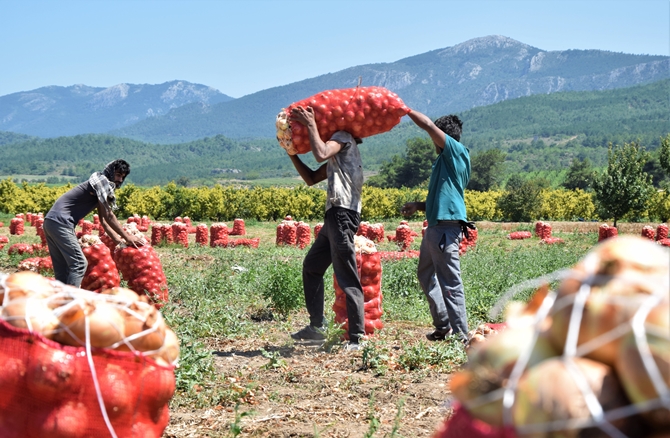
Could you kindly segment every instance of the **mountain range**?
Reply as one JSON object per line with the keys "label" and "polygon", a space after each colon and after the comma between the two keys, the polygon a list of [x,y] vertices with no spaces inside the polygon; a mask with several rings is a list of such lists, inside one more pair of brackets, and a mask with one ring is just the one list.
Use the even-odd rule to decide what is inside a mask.
{"label": "mountain range", "polygon": [[392,62],[358,66],[254,93],[235,99],[207,86],[178,81],[157,85],[140,85],[122,84],[103,89],[78,85],[70,87],[47,87],[0,97],[0,130],[42,137],[51,137],[89,133],[105,133],[153,143],[180,143],[223,134],[229,138],[274,138],[274,118],[280,109],[292,103],[327,89],[356,87],[360,79],[363,86],[383,86],[397,93],[408,106],[432,116],[463,111],[519,97],[568,91],[590,91],[616,89],[654,82],[670,77],[670,57],[618,53],[596,50],[545,51],[503,36],[488,36]]}

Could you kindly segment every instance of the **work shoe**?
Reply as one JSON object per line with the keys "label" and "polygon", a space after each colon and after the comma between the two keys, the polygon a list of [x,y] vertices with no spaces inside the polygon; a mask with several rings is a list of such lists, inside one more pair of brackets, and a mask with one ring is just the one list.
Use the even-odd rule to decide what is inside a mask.
{"label": "work shoe", "polygon": [[450,336],[454,330],[450,329],[446,330],[436,329],[431,333],[427,334],[426,337],[429,341],[440,341],[444,340]]}
{"label": "work shoe", "polygon": [[326,336],[322,333],[324,329],[308,325],[302,329],[290,335],[294,340],[305,341],[324,341]]}
{"label": "work shoe", "polygon": [[343,350],[346,352],[358,351],[362,349],[362,345],[359,343],[354,343],[348,342],[343,346]]}

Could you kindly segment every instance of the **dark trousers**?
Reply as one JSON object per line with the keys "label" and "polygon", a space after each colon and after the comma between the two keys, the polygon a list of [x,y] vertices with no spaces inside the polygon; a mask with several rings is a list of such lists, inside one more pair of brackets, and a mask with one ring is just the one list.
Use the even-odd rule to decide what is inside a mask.
{"label": "dark trousers", "polygon": [[44,219],[43,228],[54,270],[55,279],[65,284],[80,287],[88,265],[87,259],[85,257],[76,236],[74,228],[57,222],[50,219]]}
{"label": "dark trousers", "polygon": [[360,220],[360,214],[354,211],[338,207],[332,207],[326,213],[324,224],[316,240],[308,252],[303,262],[303,282],[306,307],[310,317],[310,326],[321,327],[325,324],[324,309],[324,275],[331,263],[338,284],[346,295],[346,302],[350,342],[357,342],[365,334],[364,319],[364,299],[356,262],[354,239]]}

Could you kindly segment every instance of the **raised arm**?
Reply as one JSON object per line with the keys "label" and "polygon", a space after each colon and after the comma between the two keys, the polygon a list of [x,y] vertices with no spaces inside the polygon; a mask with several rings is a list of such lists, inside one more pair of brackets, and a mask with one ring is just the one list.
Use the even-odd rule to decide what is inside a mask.
{"label": "raised arm", "polygon": [[331,141],[323,142],[320,137],[313,109],[312,107],[303,108],[301,105],[291,110],[290,119],[299,122],[307,128],[312,152],[317,162],[322,163],[338,153],[341,149],[342,145],[335,141]]}
{"label": "raised arm", "polygon": [[444,149],[446,141],[446,134],[435,125],[432,120],[423,114],[415,110],[411,110],[408,115],[413,120],[415,124],[428,133],[437,148]]}

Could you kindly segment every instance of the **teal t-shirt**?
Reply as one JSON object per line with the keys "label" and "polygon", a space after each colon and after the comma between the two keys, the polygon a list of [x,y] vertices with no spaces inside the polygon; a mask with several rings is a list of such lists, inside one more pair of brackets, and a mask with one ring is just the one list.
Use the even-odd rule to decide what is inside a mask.
{"label": "teal t-shirt", "polygon": [[439,220],[460,220],[467,221],[464,191],[469,181],[471,170],[469,152],[461,143],[446,135],[445,146],[433,164],[429,184],[428,195],[426,201],[426,215],[428,222],[428,226],[435,226]]}

